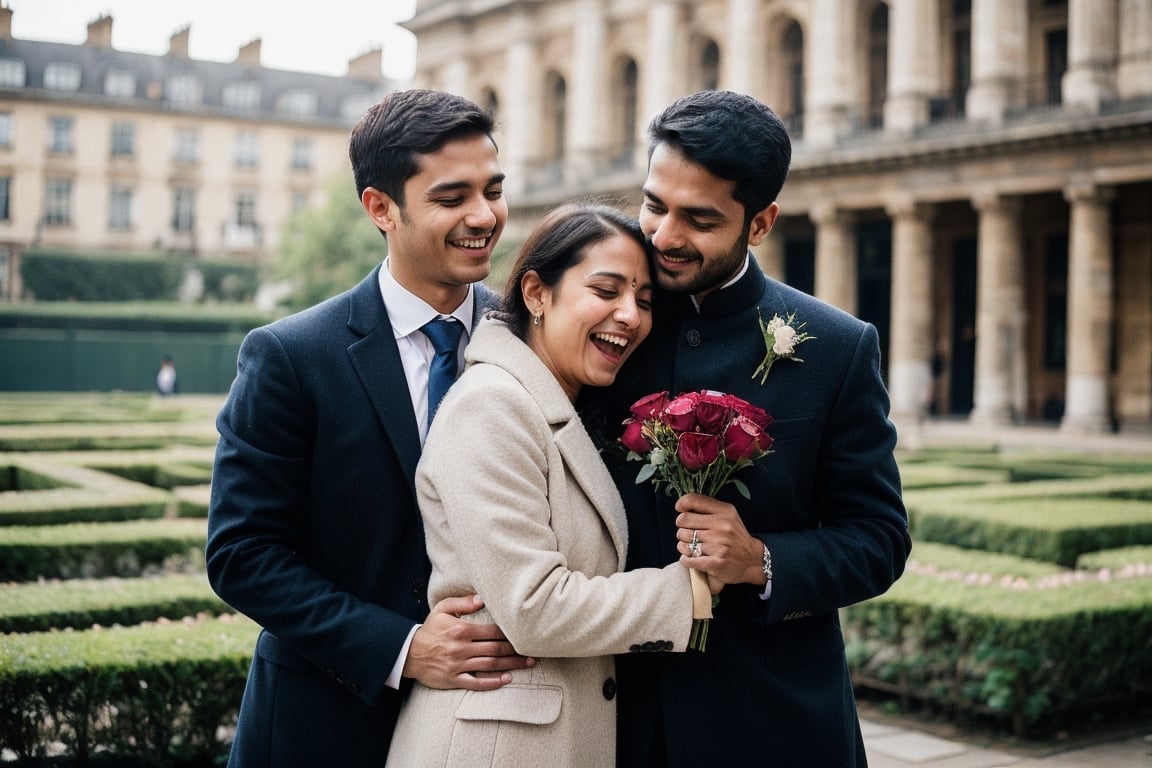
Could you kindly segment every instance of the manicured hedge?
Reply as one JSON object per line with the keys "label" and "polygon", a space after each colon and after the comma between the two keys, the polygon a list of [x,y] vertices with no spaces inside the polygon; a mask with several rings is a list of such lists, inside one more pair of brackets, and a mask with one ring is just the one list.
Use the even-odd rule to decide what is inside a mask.
{"label": "manicured hedge", "polygon": [[207,535],[206,521],[201,519],[162,519],[125,522],[91,523],[39,526],[13,526],[0,528],[0,581],[27,581],[42,578],[96,578],[108,576],[136,576],[174,566],[184,568],[202,564]]}
{"label": "manicured hedge", "polygon": [[180,621],[83,631],[47,632],[7,635],[0,647],[0,740],[26,766],[45,759],[50,745],[58,744],[82,766],[100,752],[116,756],[116,763],[166,766],[222,764],[228,747],[220,742],[219,733],[234,723],[258,627],[247,620],[230,614],[216,618],[190,618]]}
{"label": "manicured hedge", "polygon": [[164,618],[176,620],[204,612],[214,614],[231,612],[210,588],[205,574],[198,572],[136,578],[79,579],[0,584],[0,633],[35,632],[72,628],[81,629],[99,625],[131,625]]}
{"label": "manicured hedge", "polygon": [[855,681],[859,686],[926,703],[955,720],[986,718],[1008,722],[1016,736],[1051,736],[1058,730],[1076,727],[1101,708],[1146,703],[1152,690],[1152,590],[1146,577],[1057,569],[1025,560],[919,544],[905,574],[886,595],[844,610],[847,647]]}

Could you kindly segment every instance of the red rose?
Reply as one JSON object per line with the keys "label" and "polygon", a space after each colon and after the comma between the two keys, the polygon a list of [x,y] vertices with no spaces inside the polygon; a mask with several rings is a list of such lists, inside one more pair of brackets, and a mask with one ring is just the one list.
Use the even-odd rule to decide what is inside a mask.
{"label": "red rose", "polygon": [[658,419],[668,401],[667,391],[647,395],[634,403],[631,407],[630,411],[636,420],[641,421],[652,419]]}
{"label": "red rose", "polygon": [[696,432],[686,432],[679,437],[677,453],[679,460],[688,471],[694,471],[704,468],[716,460],[720,453],[720,446],[718,436]]}
{"label": "red rose", "polygon": [[766,433],[752,420],[738,415],[732,421],[723,435],[724,451],[725,458],[730,462],[735,463],[745,459],[750,459],[761,453],[766,452],[772,445],[773,439]]}
{"label": "red rose", "polygon": [[733,398],[732,406],[737,413],[749,419],[759,426],[761,430],[766,430],[772,423],[773,419],[769,414],[759,407],[739,398]]}
{"label": "red rose", "polygon": [[685,432],[693,429],[696,424],[696,409],[698,398],[697,393],[687,393],[679,396],[667,403],[663,411],[662,420],[677,432]]}
{"label": "red rose", "polygon": [[700,430],[712,434],[721,434],[732,410],[729,401],[729,396],[720,393],[704,391],[700,393],[696,409],[696,418]]}
{"label": "red rose", "polygon": [[642,421],[630,420],[625,423],[625,428],[623,434],[620,439],[622,444],[630,451],[634,451],[643,454],[651,450],[652,446],[643,434]]}

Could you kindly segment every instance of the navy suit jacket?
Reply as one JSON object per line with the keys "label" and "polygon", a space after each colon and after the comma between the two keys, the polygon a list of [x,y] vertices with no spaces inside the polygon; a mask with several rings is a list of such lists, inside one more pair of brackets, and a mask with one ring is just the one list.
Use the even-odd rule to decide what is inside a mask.
{"label": "navy suit jacket", "polygon": [[[738,475],[750,491],[750,502],[729,487],[720,497],[736,505],[749,532],[766,542],[773,556],[774,579],[770,601],[759,599],[760,588],[745,584],[725,587],[715,612],[705,653],[631,655],[618,657],[620,767],[647,766],[647,751],[662,720],[670,766],[711,765],[852,766],[866,763],[837,609],[884,592],[901,574],[911,547],[897,468],[892,453],[897,435],[888,418],[889,401],[881,376],[876,328],[775,280],[767,279],[752,258],[747,272],[735,285],[707,296],[698,313],[687,297],[658,296],[654,331],[616,381],[617,409],[650,392],[668,390],[671,394],[708,389],[732,393],[764,408],[772,417],[773,451]],[[628,568],[658,566],[677,560],[674,499],[635,482],[640,462],[626,462],[606,451],[628,512],[630,541]],[[757,320],[792,314],[814,338],[796,348],[796,360],[777,360],[763,385],[751,376],[766,352]]]}
{"label": "navy suit jacket", "polygon": [[[421,450],[418,429],[397,345],[378,284],[379,266],[355,288],[314,307],[248,333],[239,351],[236,377],[216,423],[220,434],[213,472],[206,557],[209,579],[221,598],[262,626],[245,691],[230,762],[231,766],[384,765],[402,694],[384,683],[412,626],[426,618],[428,565],[413,478]],[[495,302],[495,295],[477,284],[474,321]]]}

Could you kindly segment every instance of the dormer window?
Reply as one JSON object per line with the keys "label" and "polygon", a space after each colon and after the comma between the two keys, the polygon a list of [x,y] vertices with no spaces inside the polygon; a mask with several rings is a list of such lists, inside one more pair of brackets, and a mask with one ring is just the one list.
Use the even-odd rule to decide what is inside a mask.
{"label": "dormer window", "polygon": [[202,103],[202,87],[198,80],[192,75],[178,75],[169,79],[166,88],[168,99],[172,104],[183,104],[188,105]]}
{"label": "dormer window", "polygon": [[255,111],[260,108],[261,92],[259,82],[247,81],[229,83],[224,86],[222,95],[223,105],[227,108],[246,111]]}
{"label": "dormer window", "polygon": [[23,88],[25,85],[25,66],[23,60],[13,59],[0,59],[0,87],[7,88]]}
{"label": "dormer window", "polygon": [[105,77],[104,88],[104,94],[110,97],[131,98],[135,96],[136,88],[136,80],[135,75],[130,72],[119,70],[110,70]]}
{"label": "dormer window", "polygon": [[316,114],[318,107],[318,96],[314,91],[302,89],[294,89],[283,92],[277,101],[277,111],[287,115],[302,116],[311,116]]}
{"label": "dormer window", "polygon": [[44,89],[69,92],[78,91],[81,83],[81,70],[79,65],[71,63],[49,62],[46,67],[44,73]]}

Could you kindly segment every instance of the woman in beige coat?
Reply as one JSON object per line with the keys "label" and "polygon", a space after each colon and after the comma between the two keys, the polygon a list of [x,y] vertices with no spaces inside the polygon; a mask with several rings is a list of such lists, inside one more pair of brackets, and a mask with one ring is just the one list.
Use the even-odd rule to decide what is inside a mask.
{"label": "woman in beige coat", "polygon": [[499,624],[519,654],[538,658],[536,666],[512,673],[514,681],[494,691],[438,690],[416,685],[405,704],[392,742],[388,766],[584,766],[599,768],[615,761],[615,690],[613,654],[640,651],[684,651],[692,624],[692,594],[688,570],[680,565],[623,573],[628,537],[621,499],[573,405],[581,387],[610,385],[620,366],[651,329],[651,284],[645,243],[636,222],[610,207],[571,204],[546,215],[524,245],[509,282],[502,316],[481,321],[466,350],[467,369],[442,402],[427,440],[417,474],[417,488],[432,569],[429,587],[430,605],[449,595],[479,594],[486,608],[466,619]]}

